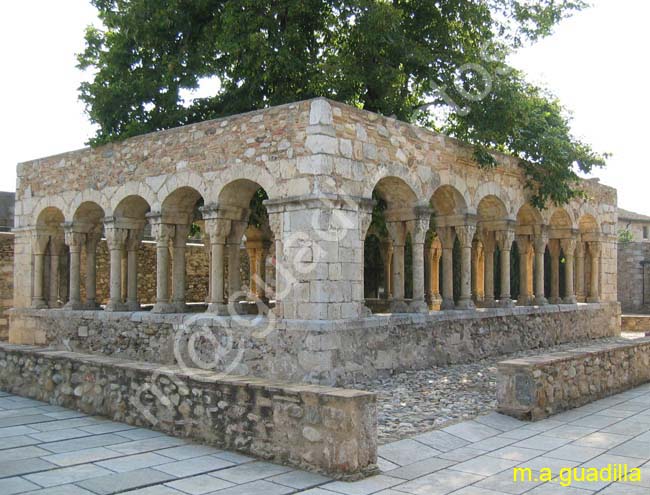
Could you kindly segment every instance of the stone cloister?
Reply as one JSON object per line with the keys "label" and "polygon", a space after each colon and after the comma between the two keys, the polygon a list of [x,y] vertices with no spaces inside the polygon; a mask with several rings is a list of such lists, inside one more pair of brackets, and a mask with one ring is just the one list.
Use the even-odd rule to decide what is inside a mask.
{"label": "stone cloister", "polygon": [[[341,384],[363,374],[469,360],[514,349],[614,334],[618,328],[616,296],[616,191],[595,181],[583,181],[584,197],[561,207],[550,205],[541,211],[531,206],[522,171],[513,157],[495,153],[498,167],[483,170],[474,163],[470,146],[430,131],[324,99],[314,99],[132,138],[94,149],[83,149],[18,165],[15,241],[15,305],[10,318],[10,340],[16,343],[65,345],[84,352],[99,352],[165,363],[175,362],[173,333],[201,313],[218,334],[233,333],[243,354],[237,368],[246,373],[302,381]],[[99,298],[98,245],[108,250],[106,301]],[[197,282],[187,275],[187,266],[199,252],[206,277]],[[155,267],[155,298],[143,295],[142,277],[152,276]],[[250,322],[274,326],[261,340]],[[144,243],[151,247],[152,265],[142,265]],[[369,292],[364,275],[372,274],[376,283]],[[202,287],[188,296],[191,283]]]}

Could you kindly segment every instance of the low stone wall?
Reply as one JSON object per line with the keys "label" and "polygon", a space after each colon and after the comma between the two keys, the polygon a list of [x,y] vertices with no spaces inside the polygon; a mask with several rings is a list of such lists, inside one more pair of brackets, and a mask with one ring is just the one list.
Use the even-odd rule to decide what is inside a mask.
{"label": "low stone wall", "polygon": [[368,392],[309,385],[288,384],[241,376],[231,376],[202,370],[157,366],[146,363],[17,345],[0,344],[0,388],[10,392],[134,425],[146,426],[175,436],[188,437],[201,442],[343,479],[356,479],[377,471],[376,395]]}
{"label": "low stone wall", "polygon": [[215,367],[237,373],[285,380],[334,385],[354,384],[356,380],[404,370],[425,369],[434,366],[470,362],[486,357],[569,342],[579,342],[620,335],[620,311],[617,303],[553,305],[541,307],[488,308],[471,311],[442,311],[425,314],[376,315],[358,320],[332,321],[276,320],[271,317],[218,317],[205,314],[188,314],[114,313],[98,311],[32,310],[11,310],[12,342],[45,344],[73,351],[169,364],[202,360],[216,361]]}
{"label": "low stone wall", "polygon": [[650,332],[650,315],[622,315],[621,320],[621,330],[628,332]]}
{"label": "low stone wall", "polygon": [[623,340],[617,343],[599,344],[566,352],[562,352],[500,362],[498,366],[498,378],[497,395],[499,412],[527,420],[538,420],[626,390],[650,381],[650,337],[633,341]]}

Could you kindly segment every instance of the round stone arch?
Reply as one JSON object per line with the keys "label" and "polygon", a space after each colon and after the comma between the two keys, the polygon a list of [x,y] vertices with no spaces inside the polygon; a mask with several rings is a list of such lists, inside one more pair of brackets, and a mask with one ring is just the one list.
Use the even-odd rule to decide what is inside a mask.
{"label": "round stone arch", "polygon": [[280,196],[280,188],[277,183],[278,179],[272,175],[264,168],[247,164],[238,164],[228,168],[218,175],[213,184],[209,197],[206,197],[206,203],[211,202],[219,203],[222,193],[234,183],[241,180],[247,180],[255,183],[265,191],[269,199],[278,199]]}
{"label": "round stone arch", "polygon": [[81,227],[83,232],[92,231],[97,231],[101,232],[105,215],[105,210],[98,202],[89,200],[90,201],[84,201],[79,204],[72,215],[73,225]]}
{"label": "round stone arch", "polygon": [[117,208],[120,203],[127,198],[134,196],[140,197],[149,205],[152,210],[158,209],[160,204],[158,201],[157,195],[149,185],[143,182],[142,183],[130,182],[119,187],[112,195],[109,203],[111,207],[105,208],[106,216],[114,216]]}
{"label": "round stone arch", "polygon": [[480,184],[475,193],[472,204],[478,215],[480,205],[483,200],[489,197],[493,197],[497,198],[505,209],[505,215],[503,219],[515,220],[515,214],[516,210],[508,192],[503,187],[497,183],[491,181]]}
{"label": "round stone arch", "polygon": [[49,196],[40,199],[36,204],[32,210],[32,217],[34,226],[39,224],[39,220],[44,211],[54,209],[59,211],[63,220],[62,222],[70,221],[72,218],[71,214],[66,217],[66,213],[69,209],[68,204],[62,196]]}
{"label": "round stone arch", "polygon": [[460,215],[469,213],[470,209],[466,194],[465,195],[454,186],[446,183],[440,185],[433,193],[430,200],[430,203],[434,210],[434,214],[438,217]]}
{"label": "round stone arch", "polygon": [[464,213],[475,214],[477,205],[475,204],[470,190],[468,189],[466,181],[461,177],[447,171],[440,172],[440,182],[429,197],[431,198],[435,195],[437,191],[444,187],[452,187],[462,198],[465,206]]}
{"label": "round stone arch", "polygon": [[573,212],[569,209],[557,207],[553,209],[545,210],[542,215],[546,224],[551,228],[564,229],[575,229],[577,225]]}
{"label": "round stone arch", "polygon": [[415,179],[412,173],[407,167],[399,165],[391,165],[390,167],[386,166],[381,167],[369,178],[364,181],[363,198],[371,198],[373,192],[379,183],[387,179],[394,180],[398,179],[404,185],[408,187],[415,197],[415,202],[417,202],[417,198],[429,197],[423,193],[420,182]]}
{"label": "round stone arch", "polygon": [[209,201],[209,194],[210,188],[202,176],[192,171],[183,171],[169,176],[164,182],[157,194],[157,204],[161,204],[161,210],[165,208],[164,203],[174,192],[183,188],[191,189],[195,191],[207,202]]}
{"label": "round stone arch", "polygon": [[65,214],[66,218],[72,218],[74,222],[75,215],[79,209],[85,203],[94,203],[105,212],[110,209],[110,201],[106,195],[101,191],[88,189],[78,193],[72,203],[68,206],[68,210]]}

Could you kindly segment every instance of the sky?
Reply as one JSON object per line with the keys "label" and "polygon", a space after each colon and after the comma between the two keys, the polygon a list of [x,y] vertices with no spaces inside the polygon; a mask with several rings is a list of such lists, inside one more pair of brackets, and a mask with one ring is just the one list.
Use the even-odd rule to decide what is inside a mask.
{"label": "sky", "polygon": [[[562,22],[551,36],[519,51],[511,57],[511,63],[528,74],[530,80],[549,88],[571,112],[573,134],[592,145],[596,150],[613,154],[605,169],[599,169],[592,176],[600,177],[601,182],[618,188],[618,206],[650,215],[648,139],[650,104],[647,87],[649,70],[645,50],[650,49],[650,30],[647,25],[650,14],[650,3],[646,0],[591,0],[592,7]],[[87,0],[21,0],[0,3],[0,56],[4,69],[0,77],[0,92],[4,97],[0,112],[0,190],[15,190],[15,168],[17,163],[83,147],[94,131],[78,98],[77,89],[84,76],[76,67],[75,53],[82,52],[84,27],[97,22],[95,11]]]}

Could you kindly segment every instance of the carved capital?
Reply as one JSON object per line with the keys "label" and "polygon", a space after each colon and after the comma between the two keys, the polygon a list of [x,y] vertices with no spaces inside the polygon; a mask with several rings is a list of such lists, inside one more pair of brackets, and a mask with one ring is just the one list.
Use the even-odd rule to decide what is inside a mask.
{"label": "carved capital", "polygon": [[112,224],[108,224],[110,225],[106,225],[105,230],[106,238],[109,250],[120,250],[124,248],[126,240],[128,236],[128,229],[120,228],[116,227]]}
{"label": "carved capital", "polygon": [[223,218],[209,218],[205,220],[205,231],[210,243],[219,243],[224,244],[231,228],[231,221]]}
{"label": "carved capital", "polygon": [[504,230],[500,231],[495,231],[495,239],[497,243],[500,250],[503,251],[507,251],[511,250],[513,242],[515,238],[515,234],[513,230]]}
{"label": "carved capital", "polygon": [[541,230],[535,234],[533,243],[534,245],[535,252],[539,254],[543,254],[548,243],[548,234],[545,230]]}
{"label": "carved capital", "polygon": [[129,229],[126,243],[126,247],[127,251],[133,251],[139,249],[144,236],[144,229]]}
{"label": "carved capital", "polygon": [[269,223],[269,227],[274,235],[275,239],[282,239],[283,223],[283,211],[279,211],[275,212],[268,212]]}
{"label": "carved capital", "polygon": [[470,247],[472,243],[476,230],[476,226],[469,224],[468,225],[455,226],[456,236],[458,237],[461,248]]}
{"label": "carved capital", "polygon": [[65,244],[69,247],[71,251],[80,251],[87,237],[85,233],[76,231],[75,232],[74,227],[71,223],[64,225],[64,234]]}
{"label": "carved capital", "polygon": [[601,252],[601,242],[599,241],[590,241],[586,244],[588,244],[589,252],[592,257],[596,257],[600,256]]}
{"label": "carved capital", "polygon": [[560,241],[561,247],[562,249],[565,255],[565,256],[569,257],[573,256],[576,249],[577,242],[576,239],[563,239]]}

